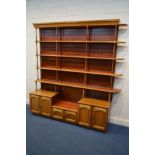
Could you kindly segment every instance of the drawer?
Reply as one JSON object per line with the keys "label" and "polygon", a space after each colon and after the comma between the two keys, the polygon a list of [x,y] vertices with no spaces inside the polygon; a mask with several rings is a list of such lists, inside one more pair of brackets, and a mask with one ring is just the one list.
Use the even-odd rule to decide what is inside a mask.
{"label": "drawer", "polygon": [[67,122],[76,123],[77,123],[77,120],[78,116],[77,112],[65,111],[65,119]]}
{"label": "drawer", "polygon": [[61,119],[62,120],[64,115],[63,112],[63,110],[55,108],[52,108],[52,117],[57,119]]}

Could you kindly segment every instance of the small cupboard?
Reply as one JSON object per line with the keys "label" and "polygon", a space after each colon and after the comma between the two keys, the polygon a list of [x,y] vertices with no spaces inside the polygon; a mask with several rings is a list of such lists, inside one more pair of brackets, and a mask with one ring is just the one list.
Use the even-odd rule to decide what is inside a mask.
{"label": "small cupboard", "polygon": [[108,117],[108,109],[110,106],[111,105],[107,102],[100,100],[93,99],[89,98],[82,98],[79,102],[80,106],[79,111],[79,125],[85,126],[88,127],[92,127],[92,128],[105,131],[107,129]]}
{"label": "small cupboard", "polygon": [[[119,29],[123,26],[128,26],[125,24],[121,24],[119,19],[109,19],[107,20],[81,21],[71,22],[41,23],[34,23],[33,25],[36,31],[36,57],[37,63],[36,69],[37,69],[36,90],[30,94],[30,109],[32,113],[46,116],[50,118],[64,121],[86,127],[103,131],[107,131],[108,121],[108,113],[112,99],[113,93],[119,93],[122,89],[114,88],[113,86],[115,78],[123,77],[121,73],[115,73],[115,68],[118,60],[121,61],[125,59],[117,57],[117,47],[126,45],[124,41],[118,41],[118,35]],[[38,83],[40,83],[40,86],[38,90]]]}
{"label": "small cupboard", "polygon": [[31,112],[35,114],[39,114],[44,116],[51,117],[51,112],[52,100],[52,96],[53,98],[56,94],[57,96],[57,93],[53,92],[44,91],[40,90],[36,91],[35,91],[31,93],[30,94],[30,108]]}

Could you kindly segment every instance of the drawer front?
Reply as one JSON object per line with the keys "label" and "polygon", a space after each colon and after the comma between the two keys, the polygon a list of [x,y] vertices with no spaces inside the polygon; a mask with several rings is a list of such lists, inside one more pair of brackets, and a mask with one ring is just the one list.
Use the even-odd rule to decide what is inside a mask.
{"label": "drawer front", "polygon": [[64,116],[63,110],[55,108],[52,108],[52,117],[54,118],[63,120]]}
{"label": "drawer front", "polygon": [[65,119],[67,122],[76,123],[77,123],[77,116],[78,116],[77,112],[65,111]]}

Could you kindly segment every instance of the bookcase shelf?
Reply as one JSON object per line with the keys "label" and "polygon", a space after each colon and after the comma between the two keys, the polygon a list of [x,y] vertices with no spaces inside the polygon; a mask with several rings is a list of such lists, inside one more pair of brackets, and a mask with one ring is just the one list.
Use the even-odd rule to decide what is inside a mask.
{"label": "bookcase shelf", "polygon": [[85,74],[83,73],[89,74],[102,75],[116,77],[121,77],[124,75],[122,74],[118,74],[109,72],[99,71],[89,71],[74,69],[67,69],[52,67],[38,67],[38,69],[45,70],[50,70],[59,71],[70,72],[81,73]]}
{"label": "bookcase shelf", "polygon": [[[126,24],[120,23],[120,19],[110,19],[108,20],[80,21],[72,22],[39,23],[35,23],[33,24],[36,30],[36,52],[37,64],[36,68],[37,70],[36,91],[30,92],[30,108],[33,113],[42,115],[72,123],[99,130],[106,131],[108,123],[108,113],[111,103],[113,94],[118,93],[122,90],[120,89],[113,88],[115,78],[122,78],[123,74],[119,73],[115,73],[116,62],[122,62],[126,59],[117,57],[117,46],[126,46],[126,42],[118,40],[118,31],[129,26]],[[38,90],[38,83],[40,83],[40,87]]]}
{"label": "bookcase shelf", "polygon": [[41,41],[37,41],[35,42],[46,43],[57,43],[55,42],[62,43],[101,43],[104,44],[102,43],[111,44],[117,44],[122,43],[120,44],[124,44],[127,42],[119,41],[93,41],[79,40],[43,40]]}
{"label": "bookcase shelf", "polygon": [[91,85],[87,85],[76,83],[70,82],[58,81],[58,82],[54,80],[44,79],[39,79],[35,81],[37,82],[49,84],[59,85],[62,86],[66,86],[78,88],[92,90],[100,91],[104,92],[113,93],[117,93],[121,91],[121,89],[110,88],[108,87],[97,86]]}
{"label": "bookcase shelf", "polygon": [[36,56],[49,57],[61,57],[59,58],[63,57],[66,58],[64,57],[69,58],[77,58],[90,59],[94,59],[109,60],[122,60],[120,61],[126,60],[124,58],[120,58],[114,57],[111,55],[111,57],[109,56],[99,57],[87,56],[83,56],[69,55],[57,55],[46,53],[42,54]]}

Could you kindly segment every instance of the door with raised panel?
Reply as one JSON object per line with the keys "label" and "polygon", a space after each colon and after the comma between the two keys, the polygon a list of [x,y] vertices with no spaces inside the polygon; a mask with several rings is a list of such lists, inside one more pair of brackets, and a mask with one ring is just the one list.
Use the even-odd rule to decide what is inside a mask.
{"label": "door with raised panel", "polygon": [[79,125],[81,125],[89,127],[91,124],[91,106],[80,104],[79,109]]}
{"label": "door with raised panel", "polygon": [[40,101],[41,109],[41,115],[48,116],[50,117],[51,115],[51,98],[45,97],[41,97]]}
{"label": "door with raised panel", "polygon": [[30,108],[31,112],[36,114],[40,114],[40,101],[39,96],[35,95],[30,95]]}
{"label": "door with raised panel", "polygon": [[64,113],[62,109],[52,108],[52,117],[54,118],[63,120],[64,116]]}
{"label": "door with raised panel", "polygon": [[77,115],[78,117],[77,112],[67,111],[65,111],[65,112],[65,120],[72,123],[76,123],[77,121]]}
{"label": "door with raised panel", "polygon": [[96,129],[105,131],[107,128],[108,114],[108,110],[106,109],[97,107],[93,107],[93,111],[92,122],[92,127]]}

